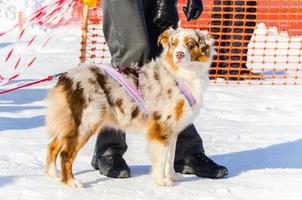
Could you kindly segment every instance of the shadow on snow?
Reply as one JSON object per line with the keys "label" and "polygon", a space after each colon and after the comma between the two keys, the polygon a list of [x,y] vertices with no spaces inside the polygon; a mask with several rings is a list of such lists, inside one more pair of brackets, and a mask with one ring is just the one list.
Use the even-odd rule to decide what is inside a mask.
{"label": "shadow on snow", "polygon": [[[16,116],[18,111],[27,110],[40,109],[45,108],[41,106],[23,105],[24,104],[31,104],[35,102],[42,101],[46,98],[48,90],[44,89],[23,89],[0,95],[0,112],[7,112],[16,113]],[[4,117],[0,117],[0,131],[6,130],[19,129],[29,129],[39,127],[44,125],[44,113],[38,113],[38,115],[33,117],[24,118]]]}
{"label": "shadow on snow", "polygon": [[263,148],[249,150],[219,155],[211,156],[212,159],[218,163],[226,166],[229,170],[229,177],[239,176],[242,173],[253,170],[266,169],[302,169],[302,157],[301,153],[302,145],[302,139],[299,140],[277,144]]}

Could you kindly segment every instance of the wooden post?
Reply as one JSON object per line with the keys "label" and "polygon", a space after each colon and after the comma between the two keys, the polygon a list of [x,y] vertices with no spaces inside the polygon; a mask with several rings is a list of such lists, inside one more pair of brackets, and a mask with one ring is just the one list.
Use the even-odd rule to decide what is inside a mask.
{"label": "wooden post", "polygon": [[23,30],[24,22],[24,12],[18,12],[17,15],[18,13],[18,17],[19,29],[20,34]]}
{"label": "wooden post", "polygon": [[89,7],[86,5],[84,5],[83,10],[82,28],[82,35],[81,52],[81,58],[80,56],[81,63],[85,63],[86,59],[86,53],[87,39],[88,25],[88,21]]}

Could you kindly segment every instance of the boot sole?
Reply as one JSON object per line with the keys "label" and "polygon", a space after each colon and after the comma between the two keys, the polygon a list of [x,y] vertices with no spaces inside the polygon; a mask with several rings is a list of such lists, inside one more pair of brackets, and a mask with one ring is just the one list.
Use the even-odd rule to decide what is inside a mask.
{"label": "boot sole", "polygon": [[215,179],[220,179],[225,177],[229,174],[228,173],[227,171],[223,169],[219,170],[217,174],[203,173],[197,172],[192,168],[189,166],[184,166],[182,170],[176,169],[175,169],[176,171],[181,173],[184,174],[193,174],[199,177]]}
{"label": "boot sole", "polygon": [[96,170],[99,170],[99,168],[96,163],[96,158],[94,155],[91,162],[91,166]]}

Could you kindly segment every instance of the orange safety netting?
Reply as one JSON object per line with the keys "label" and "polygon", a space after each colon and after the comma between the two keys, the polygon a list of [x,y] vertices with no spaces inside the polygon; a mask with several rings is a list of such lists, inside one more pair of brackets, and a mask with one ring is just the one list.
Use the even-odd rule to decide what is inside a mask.
{"label": "orange safety netting", "polygon": [[[211,0],[203,0],[204,6],[204,10],[201,16],[198,20],[187,22],[181,8],[185,5],[186,0],[179,0],[178,4],[180,17],[181,27],[208,30],[212,36],[216,40],[215,45],[217,54],[214,58],[213,63],[209,72],[209,76],[213,83],[234,84],[281,85],[302,85],[302,0]],[[82,59],[88,62],[102,63],[103,62],[110,62],[110,54],[103,36],[101,22],[100,9],[89,9],[89,19],[86,45]]]}

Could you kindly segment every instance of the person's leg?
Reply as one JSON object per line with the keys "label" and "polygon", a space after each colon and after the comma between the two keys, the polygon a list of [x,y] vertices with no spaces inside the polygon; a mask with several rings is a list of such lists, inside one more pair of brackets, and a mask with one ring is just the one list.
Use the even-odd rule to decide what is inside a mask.
{"label": "person's leg", "polygon": [[127,149],[127,145],[125,139],[125,135],[122,131],[108,128],[109,129],[102,130],[101,132],[97,137],[95,149],[94,154],[96,156],[101,156],[117,154],[123,156]]}
{"label": "person's leg", "polygon": [[129,66],[133,64],[141,65],[145,63],[149,60],[149,52],[148,35],[144,18],[144,12],[142,2],[142,0],[125,0],[121,2],[120,0],[102,0],[103,18],[103,28],[104,36],[110,51],[112,58],[112,64],[115,66]]}
{"label": "person's leg", "polygon": [[[146,26],[147,28],[149,39],[150,53],[149,57],[150,59],[154,59],[158,56],[159,56],[162,50],[162,47],[157,45],[159,44],[157,42],[159,35],[165,30],[163,30],[153,22],[153,19],[155,15],[156,11],[156,1],[158,0],[143,0]],[[177,22],[175,22],[175,27],[177,26]]]}
{"label": "person's leg", "polygon": [[177,141],[176,147],[176,151],[175,160],[181,160],[185,158],[187,156],[197,154],[203,152],[204,154],[205,150],[204,149],[202,140],[195,127],[192,123],[191,125],[184,129],[179,135]]}
{"label": "person's leg", "polygon": [[[130,0],[121,2],[120,0],[102,0],[103,18],[103,28],[104,36],[109,48],[112,58],[112,66],[129,66],[135,64],[141,65],[149,60],[149,51],[148,38],[144,17],[142,2],[141,0]],[[100,170],[100,173],[112,177],[126,177],[128,170],[130,176],[130,170],[122,158],[123,155],[127,149],[127,145],[125,141],[125,137],[124,133],[118,130],[106,129],[99,134],[97,138],[94,155],[92,162],[93,167]],[[115,161],[122,164],[121,169],[119,166],[115,166]],[[121,171],[124,166],[126,172]],[[107,159],[109,156],[110,160]]]}

